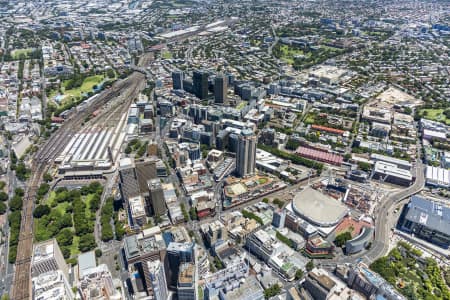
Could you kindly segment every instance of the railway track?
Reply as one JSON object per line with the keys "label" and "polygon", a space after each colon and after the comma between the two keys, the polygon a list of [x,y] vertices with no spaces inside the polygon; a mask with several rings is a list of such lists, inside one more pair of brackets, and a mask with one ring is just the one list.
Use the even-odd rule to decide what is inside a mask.
{"label": "railway track", "polygon": [[121,82],[119,86],[115,87],[110,90],[106,91],[106,94],[99,97],[89,106],[65,122],[63,124],[50,138],[41,150],[37,154],[37,161],[44,163],[48,163],[58,155],[70,140],[74,133],[81,129],[84,119],[109,101],[121,95],[122,90],[127,90],[134,85],[133,91],[135,91],[140,81],[144,79],[144,75],[136,72]]}
{"label": "railway track", "polygon": [[12,299],[31,299],[30,288],[30,281],[31,261],[33,245],[33,219],[34,199],[36,198],[36,194],[43,172],[45,169],[45,165],[36,165],[36,164],[31,167],[32,178],[24,196],[24,204],[22,210],[21,224],[19,238],[15,267],[15,275],[13,283],[13,288]]}
{"label": "railway track", "polygon": [[[63,124],[40,148],[33,158],[33,163],[31,169],[32,178],[29,182],[24,198],[18,247],[17,252],[14,277],[11,294],[11,299],[16,300],[32,299],[31,286],[31,263],[33,247],[33,213],[37,190],[41,182],[41,179],[49,167],[55,159],[67,145],[74,133],[81,129],[85,118],[104,105],[108,102],[124,93],[125,103],[130,103],[129,98],[141,88],[145,78],[143,74],[135,72],[127,78],[115,84],[111,89],[104,92],[91,103],[91,105],[70,117]],[[143,59],[140,63],[147,65],[149,59]]]}

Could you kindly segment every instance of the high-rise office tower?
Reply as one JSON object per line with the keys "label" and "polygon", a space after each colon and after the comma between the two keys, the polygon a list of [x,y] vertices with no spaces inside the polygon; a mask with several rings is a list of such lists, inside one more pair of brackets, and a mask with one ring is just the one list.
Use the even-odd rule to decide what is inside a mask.
{"label": "high-rise office tower", "polygon": [[173,89],[176,90],[182,90],[183,88],[183,82],[184,76],[183,72],[178,70],[173,72],[172,73]]}
{"label": "high-rise office tower", "polygon": [[146,194],[148,193],[148,187],[147,182],[150,180],[157,178],[156,165],[156,159],[142,159],[144,160],[139,160],[135,161],[135,166],[137,178],[139,185],[140,192]]}
{"label": "high-rise office tower", "polygon": [[243,129],[238,139],[236,154],[236,174],[241,177],[245,177],[254,175],[255,171],[256,151],[256,147],[257,143],[256,141],[256,137],[252,131],[247,129]]}
{"label": "high-rise office tower", "polygon": [[180,265],[184,263],[195,263],[195,243],[184,243],[172,242],[168,245],[166,255],[166,259],[168,274],[168,281],[169,279],[168,285],[173,288],[175,288],[177,284],[178,274],[179,276]]}
{"label": "high-rise office tower", "polygon": [[204,71],[197,70],[193,72],[193,87],[194,93],[198,98],[202,99],[206,99],[208,95],[208,73]]}
{"label": "high-rise office tower", "polygon": [[136,172],[135,165],[133,160],[129,158],[124,158],[119,161],[119,189],[121,193],[122,198],[127,201],[129,198],[133,197],[138,196],[140,192],[138,180]]}
{"label": "high-rise office tower", "polygon": [[154,261],[148,261],[147,263],[149,272],[150,282],[152,287],[153,293],[153,299],[158,300],[164,300],[168,299],[168,295],[169,293],[166,280],[166,275],[164,269],[164,265],[158,260]]}
{"label": "high-rise office tower", "polygon": [[227,83],[227,79],[224,75],[219,75],[215,78],[214,83],[214,95],[215,103],[225,103],[227,99],[227,88],[228,90]]}
{"label": "high-rise office tower", "polygon": [[178,300],[197,300],[197,278],[196,265],[192,263],[185,263],[180,266],[180,270],[178,278],[177,288],[177,292]]}
{"label": "high-rise office tower", "polygon": [[149,196],[150,204],[152,208],[154,214],[159,216],[163,215],[167,213],[167,208],[166,206],[164,194],[161,183],[159,179],[153,179],[148,181]]}
{"label": "high-rise office tower", "polygon": [[59,246],[55,238],[48,240],[34,245],[33,250],[33,255],[31,263],[31,271],[32,277],[36,277],[47,272],[60,270],[66,278],[69,278],[69,270]]}

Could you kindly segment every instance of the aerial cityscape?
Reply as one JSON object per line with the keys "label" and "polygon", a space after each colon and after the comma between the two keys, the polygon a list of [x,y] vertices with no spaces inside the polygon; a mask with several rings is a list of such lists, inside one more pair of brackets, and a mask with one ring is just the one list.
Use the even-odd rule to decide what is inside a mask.
{"label": "aerial cityscape", "polygon": [[446,0],[94,0],[0,0],[0,300],[73,300],[342,300],[450,300],[450,2]]}

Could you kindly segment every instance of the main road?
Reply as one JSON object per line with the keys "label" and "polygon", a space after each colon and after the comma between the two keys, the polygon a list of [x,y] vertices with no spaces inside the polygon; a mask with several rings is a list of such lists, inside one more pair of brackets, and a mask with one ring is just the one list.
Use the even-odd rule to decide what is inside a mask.
{"label": "main road", "polygon": [[[43,144],[39,145],[39,151],[34,155],[31,171],[32,177],[28,184],[24,198],[24,202],[22,212],[21,224],[13,284],[12,287],[11,298],[15,300],[30,299],[32,294],[31,291],[31,264],[33,245],[33,212],[36,196],[36,192],[43,176],[47,169],[66,146],[75,132],[82,128],[84,119],[98,109],[111,100],[119,96],[126,98],[136,96],[140,92],[141,84],[145,79],[144,75],[135,71],[128,78],[116,82],[113,87],[103,92],[86,108],[71,115],[55,133],[47,140]],[[141,62],[144,67],[150,59],[144,58]]]}
{"label": "main road", "polygon": [[424,166],[420,159],[418,159],[416,165],[416,180],[412,185],[407,188],[388,195],[383,199],[381,204],[375,213],[375,235],[374,240],[370,249],[354,255],[346,256],[340,256],[333,259],[327,259],[315,260],[322,265],[335,265],[341,263],[353,263],[357,260],[360,259],[368,264],[370,264],[378,258],[386,255],[389,250],[391,231],[394,228],[397,221],[397,216],[394,212],[396,206],[406,198],[411,196],[419,192],[423,189],[425,181],[424,170]]}
{"label": "main road", "polygon": [[421,160],[417,158],[416,169],[416,179],[413,185],[398,192],[388,195],[377,211],[377,217],[375,220],[375,237],[373,245],[365,255],[368,259],[369,263],[378,258],[387,254],[389,250],[389,242],[391,229],[395,227],[396,220],[396,216],[393,212],[394,210],[394,206],[406,198],[417,193],[423,189],[425,181],[424,166]]}

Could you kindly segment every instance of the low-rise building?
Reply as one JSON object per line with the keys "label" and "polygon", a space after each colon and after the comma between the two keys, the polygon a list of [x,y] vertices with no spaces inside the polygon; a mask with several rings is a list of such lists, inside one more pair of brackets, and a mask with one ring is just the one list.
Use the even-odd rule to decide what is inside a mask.
{"label": "low-rise building", "polygon": [[314,269],[308,273],[304,281],[303,281],[302,285],[315,300],[327,300],[333,294],[336,287],[336,283],[324,270],[318,269]]}
{"label": "low-rise building", "polygon": [[114,284],[112,276],[106,264],[102,264],[98,266],[85,271],[83,276],[80,280],[78,287],[79,292],[82,300],[99,300],[103,299],[118,300],[122,299],[122,295],[116,288]]}
{"label": "low-rise building", "polygon": [[305,251],[306,252],[308,256],[314,257],[327,256],[332,255],[334,250],[334,246],[329,242],[325,240],[322,237],[318,236],[308,240],[306,244]]}
{"label": "low-rise building", "polygon": [[427,166],[425,175],[426,179],[426,184],[430,186],[442,188],[450,188],[450,170],[438,167],[431,166]]}

